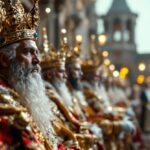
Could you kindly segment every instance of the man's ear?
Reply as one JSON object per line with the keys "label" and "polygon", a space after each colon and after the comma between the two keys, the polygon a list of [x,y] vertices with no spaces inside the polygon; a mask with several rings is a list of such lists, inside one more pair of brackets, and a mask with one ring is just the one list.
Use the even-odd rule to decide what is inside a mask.
{"label": "man's ear", "polygon": [[6,67],[8,67],[10,62],[9,61],[8,55],[7,57],[4,53],[1,52],[0,55],[0,62],[1,66]]}

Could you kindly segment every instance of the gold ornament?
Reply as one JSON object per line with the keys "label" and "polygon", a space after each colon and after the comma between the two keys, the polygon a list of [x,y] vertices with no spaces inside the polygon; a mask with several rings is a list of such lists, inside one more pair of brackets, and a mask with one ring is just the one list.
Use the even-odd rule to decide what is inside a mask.
{"label": "gold ornament", "polygon": [[68,49],[67,54],[66,63],[67,65],[72,64],[80,64],[81,60],[80,57],[81,51],[82,37],[81,35],[76,35],[76,43],[74,48],[70,49]]}
{"label": "gold ornament", "polygon": [[93,72],[95,70],[96,71],[98,66],[100,65],[100,59],[98,51],[96,47],[96,36],[95,35],[91,35],[91,49],[89,53],[90,56],[85,59],[85,60],[81,62],[81,65],[84,73],[85,71],[85,73],[88,72]]}
{"label": "gold ornament", "polygon": [[[50,48],[47,44],[46,48],[47,46],[49,49],[50,50],[46,51],[45,52],[43,55],[41,65],[43,69],[58,68],[62,67],[65,68],[66,54],[66,49],[68,48],[67,43],[67,39],[64,34],[64,33],[61,32],[61,46],[60,50],[55,49],[53,45],[50,45]],[[44,35],[42,36],[47,37],[47,32],[45,28],[44,29]],[[43,38],[44,40],[47,40],[47,38]],[[46,43],[45,41],[43,42]]]}
{"label": "gold ornament", "polygon": [[4,46],[5,45],[10,44],[17,41],[25,39],[31,39],[36,40],[38,36],[37,32],[36,31],[38,27],[39,23],[39,12],[38,1],[40,0],[33,0],[33,7],[27,14],[25,11],[22,4],[21,4],[20,0],[17,0],[14,6],[12,3],[12,0],[6,0],[2,1],[0,0],[0,47]]}

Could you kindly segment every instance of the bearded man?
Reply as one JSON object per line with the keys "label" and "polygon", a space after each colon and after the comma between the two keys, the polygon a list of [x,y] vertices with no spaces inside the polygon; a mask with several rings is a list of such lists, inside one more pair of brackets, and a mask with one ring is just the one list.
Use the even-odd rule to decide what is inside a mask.
{"label": "bearded man", "polygon": [[73,96],[70,92],[70,89],[68,88],[66,83],[67,79],[66,80],[67,74],[66,75],[65,65],[64,68],[60,68],[56,70],[56,68],[51,70],[51,74],[53,77],[51,81],[52,84],[56,90],[62,98],[63,102],[68,108],[79,120],[86,121],[86,116],[85,118],[84,112],[83,112],[78,104],[76,104],[76,101]]}
{"label": "bearded man", "polygon": [[14,6],[10,0],[3,1],[5,2],[0,1],[1,20],[0,33],[0,96],[0,115],[0,149],[37,149],[58,150],[56,149],[64,150],[63,145],[59,144],[58,137],[57,137],[52,125],[56,123],[55,118],[52,112],[51,104],[48,98],[45,93],[45,86],[43,83],[40,73],[40,65],[39,67],[40,60],[39,51],[36,44],[37,34],[36,30],[38,25],[38,0],[35,0],[33,8],[27,15],[20,1],[17,1]]}
{"label": "bearded man", "polygon": [[[97,66],[92,59],[88,60],[87,60],[83,63],[82,68],[84,73],[83,80],[83,90],[88,101],[89,98],[91,102],[92,100],[92,105],[94,110],[99,113],[99,112],[103,114],[104,118],[106,115],[108,119],[113,123],[114,129],[117,128],[111,133],[116,134],[115,137],[119,142],[119,135],[123,133],[127,134],[125,135],[126,137],[128,133],[130,136],[127,138],[131,140],[132,140],[132,136],[129,134],[132,134],[134,131],[135,133],[135,124],[130,120],[130,116],[127,115],[125,110],[118,113],[118,112],[120,109],[121,108],[116,107],[115,109],[110,103],[110,101],[108,101],[108,97],[105,97],[108,95],[103,95],[102,90],[99,84],[101,82],[100,79],[101,79],[100,77],[102,73],[100,69],[102,69]],[[94,94],[97,98],[97,102],[92,99],[92,96],[89,96],[88,92],[85,91],[89,91]],[[103,75],[104,73],[106,74],[107,73],[107,69],[103,69]],[[122,140],[120,140],[119,146],[122,145]],[[118,147],[118,143],[116,143],[116,148]],[[125,145],[124,148],[127,148]],[[91,63],[88,62],[90,61]],[[100,67],[102,67],[101,65]],[[131,145],[131,141],[130,142]],[[122,107],[121,109],[122,110]]]}
{"label": "bearded man", "polygon": [[60,117],[65,126],[63,127],[68,127],[69,129],[73,131],[74,135],[76,136],[82,150],[83,149],[88,149],[91,147],[95,149],[95,143],[94,143],[97,138],[96,136],[89,133],[89,129],[84,123],[83,125],[83,121],[86,121],[86,118],[79,105],[75,105],[73,98],[66,84],[66,79],[67,77],[65,67],[65,57],[63,57],[62,51],[53,51],[49,53],[51,54],[45,54],[45,58],[43,58],[42,64],[43,76],[45,80],[45,83],[49,97],[53,100],[58,107],[60,112],[61,112],[61,117]]}

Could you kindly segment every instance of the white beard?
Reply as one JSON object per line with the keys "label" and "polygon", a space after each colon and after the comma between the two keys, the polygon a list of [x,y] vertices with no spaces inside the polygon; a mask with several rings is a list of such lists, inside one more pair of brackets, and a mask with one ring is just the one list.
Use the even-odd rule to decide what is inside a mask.
{"label": "white beard", "polygon": [[100,91],[99,87],[98,82],[94,81],[92,84],[92,88],[98,93],[100,92],[99,89]]}
{"label": "white beard", "polygon": [[51,111],[51,105],[50,101],[46,95],[45,92],[45,87],[40,74],[38,73],[34,74],[30,74],[27,78],[25,83],[23,84],[19,82],[16,84],[16,88],[17,92],[21,95],[21,104],[22,104],[27,107],[31,114],[38,127],[39,127],[42,132],[44,136],[48,137],[49,141],[52,142],[53,149],[56,150],[57,150],[57,140],[55,136],[55,132],[51,124],[55,119],[54,116]]}
{"label": "white beard", "polygon": [[99,104],[101,105],[99,105],[101,110],[106,113],[109,111],[113,110],[112,109],[110,105],[108,96],[104,87],[101,83],[99,86],[99,83],[95,81],[93,81],[91,85],[90,83],[91,87],[91,90],[92,88],[99,98],[98,101],[99,99]]}
{"label": "white beard", "polygon": [[55,81],[54,85],[56,88],[56,89],[61,97],[63,97],[61,99],[66,106],[68,107],[72,107],[73,106],[72,99],[72,95],[71,95],[69,90],[65,82],[60,82],[62,83],[58,82]]}
{"label": "white beard", "polygon": [[[59,81],[59,83],[55,82],[54,84],[56,88],[57,91],[59,92],[61,99],[65,105],[69,108],[69,107],[77,112],[78,112],[79,115],[83,118],[85,118],[85,115],[84,115],[79,103],[80,102],[74,102],[73,99],[74,98],[76,98],[76,101],[78,101],[81,99],[77,99],[79,98],[77,95],[78,91],[76,94],[76,92],[74,93],[73,91],[73,98],[72,96],[70,93],[70,92],[65,82],[60,83]],[[81,93],[79,92],[79,95],[83,98],[83,97],[82,96],[84,95],[80,95]],[[82,101],[84,100],[82,99]]]}

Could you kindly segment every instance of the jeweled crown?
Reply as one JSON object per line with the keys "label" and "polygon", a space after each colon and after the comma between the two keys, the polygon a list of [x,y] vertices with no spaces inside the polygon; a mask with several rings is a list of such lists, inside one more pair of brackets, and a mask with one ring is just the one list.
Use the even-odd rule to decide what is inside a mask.
{"label": "jeweled crown", "polygon": [[4,46],[5,45],[10,44],[17,41],[24,39],[31,39],[36,40],[38,36],[37,32],[36,31],[38,27],[39,23],[39,10],[38,1],[40,0],[33,0],[33,8],[28,12],[26,12],[20,0],[16,0],[16,2],[13,6],[12,0],[6,0],[2,1],[0,0],[0,47]]}
{"label": "jeweled crown", "polygon": [[76,35],[76,41],[75,46],[67,51],[66,64],[67,65],[76,64],[80,64],[81,60],[80,55],[81,55],[81,51],[82,37],[81,35]]}
{"label": "jeweled crown", "polygon": [[97,68],[100,64],[100,60],[99,56],[98,51],[95,44],[96,44],[96,36],[95,35],[91,35],[91,51],[88,53],[91,55],[87,57],[89,58],[87,58],[83,61],[81,63],[82,68],[83,72],[87,72],[96,70]]}
{"label": "jeweled crown", "polygon": [[65,69],[66,53],[66,49],[68,48],[67,45],[67,39],[64,34],[65,33],[61,32],[61,39],[60,44],[61,42],[61,46],[60,50],[58,50],[52,45],[49,46],[48,41],[47,31],[46,28],[43,28],[43,43],[44,51],[41,64],[43,70],[45,70],[53,68],[57,68],[64,67]]}

